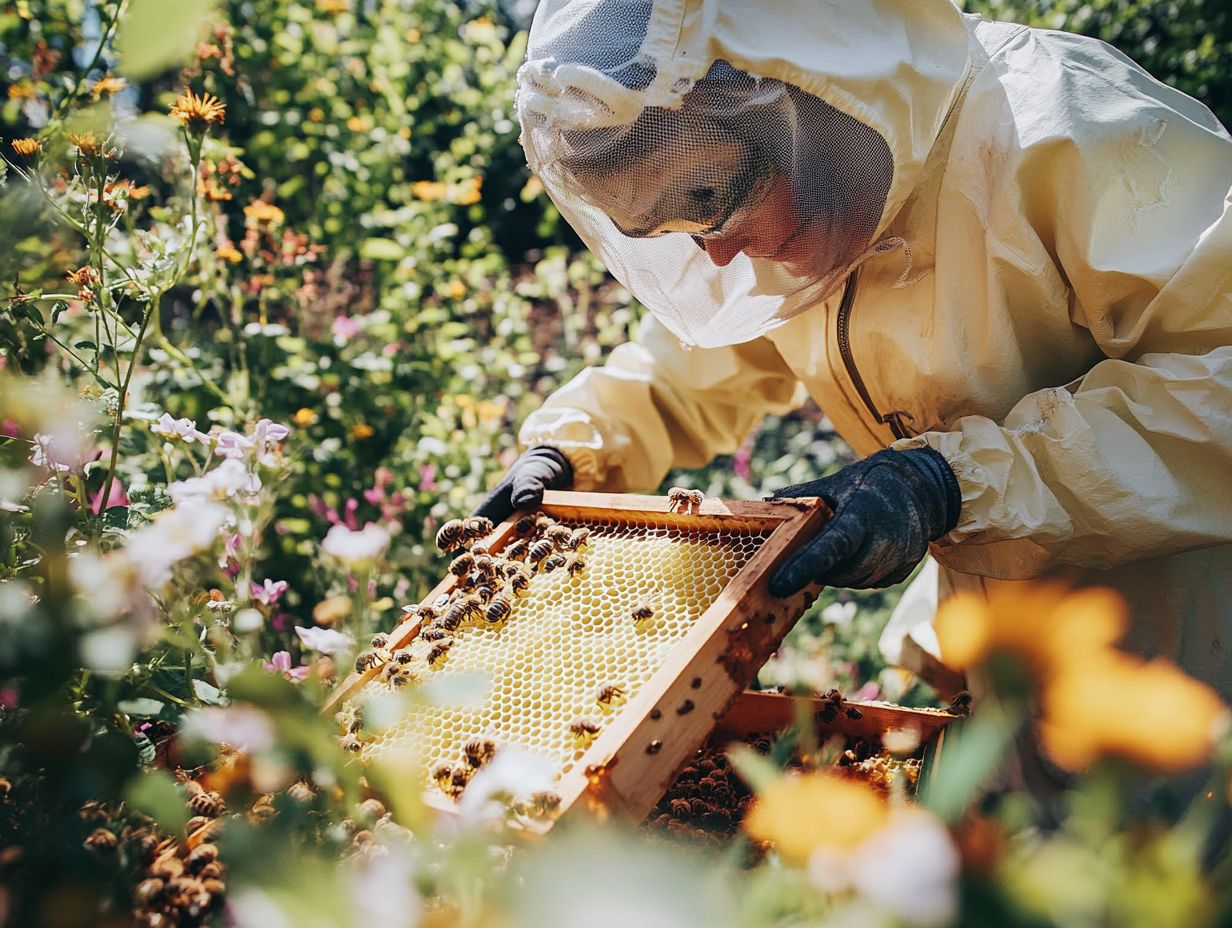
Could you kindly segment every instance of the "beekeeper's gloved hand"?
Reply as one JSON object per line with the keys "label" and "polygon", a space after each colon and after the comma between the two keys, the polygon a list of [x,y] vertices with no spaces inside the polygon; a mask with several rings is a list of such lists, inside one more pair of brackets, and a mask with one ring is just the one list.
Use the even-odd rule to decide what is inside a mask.
{"label": "beekeeper's gloved hand", "polygon": [[778,569],[770,583],[770,593],[779,597],[793,594],[814,581],[828,586],[861,589],[884,587],[904,580],[927,553],[928,542],[940,538],[956,526],[962,498],[957,480],[945,457],[928,447],[902,451],[882,450],[827,477],[782,489],[773,498],[822,497],[835,513],[829,523]]}
{"label": "beekeeper's gloved hand", "polygon": [[514,510],[527,506],[540,504],[546,489],[568,489],[573,484],[573,470],[567,458],[556,448],[541,445],[529,449],[518,458],[496,486],[477,508],[474,515],[487,517],[497,524],[506,519]]}

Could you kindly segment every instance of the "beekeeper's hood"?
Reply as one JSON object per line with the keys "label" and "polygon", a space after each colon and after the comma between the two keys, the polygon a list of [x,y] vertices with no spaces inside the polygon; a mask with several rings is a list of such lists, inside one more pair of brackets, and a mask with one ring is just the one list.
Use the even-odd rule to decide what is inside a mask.
{"label": "beekeeper's hood", "polygon": [[[542,0],[532,25],[526,62],[520,70],[517,106],[528,160],[562,213],[613,274],[687,345],[733,345],[760,336],[830,294],[872,247],[913,187],[968,66],[968,34],[958,9],[948,0]],[[707,256],[741,246],[732,259]]]}

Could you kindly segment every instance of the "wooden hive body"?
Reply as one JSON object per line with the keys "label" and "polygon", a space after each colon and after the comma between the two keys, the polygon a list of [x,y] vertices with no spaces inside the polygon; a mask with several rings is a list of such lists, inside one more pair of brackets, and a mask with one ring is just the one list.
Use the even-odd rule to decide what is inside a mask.
{"label": "wooden hive body", "polygon": [[[498,744],[516,744],[549,758],[556,767],[560,816],[617,813],[639,819],[657,803],[678,769],[706,739],[819,591],[812,589],[783,601],[767,592],[768,577],[794,547],[822,526],[829,513],[821,500],[750,502],[705,500],[694,513],[676,513],[666,497],[548,491],[539,510],[571,528],[585,526],[593,531],[587,570],[573,578],[560,571],[535,579],[527,599],[516,600],[507,622],[459,630],[447,658],[431,667],[422,661],[419,618],[411,617],[389,635],[389,650],[408,649],[425,681],[480,668],[491,680],[487,697],[478,707],[416,706],[402,721],[364,746],[362,760],[405,746],[418,753],[428,802],[448,811],[454,804],[442,793],[432,794],[430,769],[459,761],[460,746],[470,737],[492,737]],[[381,665],[351,676],[334,694],[327,712],[384,690]],[[590,743],[575,744],[567,732],[570,718],[583,715],[599,721],[599,730]],[[498,526],[485,542],[494,556],[516,539],[516,518]],[[626,699],[601,711],[593,695],[608,684],[621,684]],[[450,575],[424,599],[429,605],[459,594],[459,579]],[[649,597],[656,613],[648,623],[634,623],[629,613]],[[525,821],[531,830],[546,830],[550,821]],[[754,699],[749,705],[782,707]]]}

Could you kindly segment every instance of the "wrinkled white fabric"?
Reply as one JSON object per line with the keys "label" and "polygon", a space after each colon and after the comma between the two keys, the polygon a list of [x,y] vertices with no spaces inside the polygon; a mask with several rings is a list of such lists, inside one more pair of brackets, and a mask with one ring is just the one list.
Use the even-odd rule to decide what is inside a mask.
{"label": "wrinkled white fabric", "polygon": [[[895,181],[877,237],[902,241],[863,263],[849,293],[849,351],[869,398],[865,400],[839,350],[839,292],[754,340],[732,347],[688,350],[652,317],[636,340],[561,389],[523,425],[522,441],[559,445],[575,464],[581,489],[642,490],[656,486],[671,466],[692,466],[736,449],[765,413],[789,410],[807,390],[857,452],[930,445],[948,458],[964,492],[961,521],[934,549],[942,592],[1012,583],[1050,573],[1123,591],[1136,615],[1130,642],[1141,653],[1170,657],[1230,697],[1232,681],[1232,371],[1232,140],[1203,105],[1155,80],[1110,47],[1090,39],[959,16],[945,0],[871,4],[702,0],[687,5],[691,50],[722,51],[736,68],[767,68],[878,129],[895,153]],[[952,60],[951,22],[964,23],[969,42],[961,67]],[[910,436],[897,441],[892,421],[904,424]],[[924,53],[932,35],[939,36],[936,57]],[[718,30],[712,43],[695,39],[707,28]],[[832,11],[847,28],[827,28]]]}

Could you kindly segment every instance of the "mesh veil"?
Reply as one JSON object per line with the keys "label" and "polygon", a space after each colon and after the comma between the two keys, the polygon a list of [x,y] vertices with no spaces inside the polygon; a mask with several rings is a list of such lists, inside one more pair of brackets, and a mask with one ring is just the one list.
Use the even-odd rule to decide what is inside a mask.
{"label": "mesh veil", "polygon": [[659,36],[672,34],[655,21],[659,11],[652,0],[543,0],[532,27],[527,60],[519,73],[518,109],[528,161],[567,220],[616,277],[686,344],[708,347],[741,343],[764,334],[831,294],[872,245],[894,176],[894,159],[884,138],[873,128],[789,83],[751,75],[722,61],[687,63],[697,73],[688,73]]}

